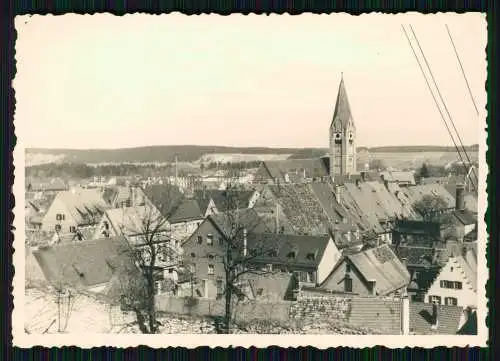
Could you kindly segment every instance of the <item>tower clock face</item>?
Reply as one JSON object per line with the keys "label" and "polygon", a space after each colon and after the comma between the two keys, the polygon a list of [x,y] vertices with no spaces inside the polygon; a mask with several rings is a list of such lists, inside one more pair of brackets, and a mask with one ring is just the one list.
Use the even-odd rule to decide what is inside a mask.
{"label": "tower clock face", "polygon": [[348,134],[349,140],[353,140],[354,136],[352,132],[349,132],[349,136]]}
{"label": "tower clock face", "polygon": [[341,138],[341,134],[339,133],[335,133],[335,140],[340,140]]}

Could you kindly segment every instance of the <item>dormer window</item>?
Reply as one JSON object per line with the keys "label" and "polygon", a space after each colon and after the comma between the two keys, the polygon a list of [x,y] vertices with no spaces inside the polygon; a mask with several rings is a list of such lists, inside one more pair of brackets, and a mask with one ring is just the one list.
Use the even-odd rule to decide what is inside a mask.
{"label": "dormer window", "polygon": [[314,252],[311,252],[307,254],[306,257],[307,260],[315,260],[316,256]]}
{"label": "dormer window", "polygon": [[287,258],[291,258],[292,259],[296,258],[296,252],[294,251],[292,251],[287,254]]}
{"label": "dormer window", "polygon": [[269,257],[277,257],[277,251],[275,250],[270,250],[268,253]]}

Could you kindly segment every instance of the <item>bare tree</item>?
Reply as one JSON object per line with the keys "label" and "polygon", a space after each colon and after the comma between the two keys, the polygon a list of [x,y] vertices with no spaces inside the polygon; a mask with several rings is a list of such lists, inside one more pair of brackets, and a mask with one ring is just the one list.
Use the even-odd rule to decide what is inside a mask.
{"label": "bare tree", "polygon": [[269,256],[270,252],[276,251],[277,245],[264,242],[260,232],[270,232],[255,211],[246,209],[239,196],[240,190],[237,183],[238,173],[233,171],[231,177],[227,177],[226,188],[223,193],[224,211],[216,215],[222,224],[222,236],[220,240],[220,253],[207,255],[218,259],[223,267],[223,274],[221,295],[225,301],[223,332],[230,333],[234,302],[235,300],[243,298],[244,294],[241,289],[242,283],[242,277],[246,274],[266,275],[274,271],[263,266],[259,258]]}
{"label": "bare tree", "polygon": [[[111,294],[113,298],[117,298],[123,307],[134,312],[137,324],[141,332],[147,334],[153,334],[158,333],[160,324],[157,319],[156,298],[158,282],[163,283],[163,272],[166,266],[173,265],[177,262],[180,254],[177,242],[172,239],[167,217],[175,209],[169,201],[167,192],[159,192],[161,199],[154,199],[151,193],[142,206],[123,209],[124,217],[122,232],[129,242],[129,247],[123,250],[122,255],[124,262],[120,263],[120,268],[114,283],[114,288]],[[173,286],[171,281],[169,287]]]}

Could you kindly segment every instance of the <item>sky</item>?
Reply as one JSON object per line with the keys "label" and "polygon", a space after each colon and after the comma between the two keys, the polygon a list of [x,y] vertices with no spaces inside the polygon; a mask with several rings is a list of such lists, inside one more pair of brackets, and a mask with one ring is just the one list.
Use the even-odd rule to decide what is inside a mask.
{"label": "sky", "polygon": [[[391,15],[373,14],[354,16],[346,14],[316,15],[211,15],[189,16],[174,14],[157,16],[136,14],[119,17],[108,14],[16,17],[17,36],[16,49],[17,73],[13,84],[16,94],[15,122],[17,139],[24,147],[55,148],[114,148],[181,144],[280,147],[327,147],[329,128],[342,72],[357,130],[357,145],[362,146],[412,145],[453,145],[400,25],[412,25],[464,144],[478,143],[479,136],[484,137],[486,94],[486,53],[487,33],[485,16],[478,13],[432,15],[410,14]],[[480,113],[476,113],[444,24],[449,27]]]}

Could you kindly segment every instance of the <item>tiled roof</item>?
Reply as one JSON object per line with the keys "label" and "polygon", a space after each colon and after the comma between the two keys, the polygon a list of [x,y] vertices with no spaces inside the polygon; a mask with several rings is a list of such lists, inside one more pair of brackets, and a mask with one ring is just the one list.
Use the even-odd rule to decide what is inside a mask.
{"label": "tiled roof", "polygon": [[439,184],[426,184],[424,185],[419,185],[406,188],[402,189],[402,192],[408,197],[411,204],[413,204],[418,201],[422,199],[423,196],[428,195],[434,195],[443,197],[447,203],[449,208],[455,208],[455,200],[453,196],[449,193],[443,185]]}
{"label": "tiled roof", "polygon": [[114,204],[114,201],[116,196],[118,192],[117,187],[107,187],[103,189],[102,193],[102,197],[105,201],[106,203],[110,205]]}
{"label": "tiled roof", "polygon": [[349,103],[345,86],[343,79],[342,78],[339,87],[338,92],[332,123],[336,121],[340,121],[343,127],[346,127],[353,119]]}
{"label": "tiled roof", "polygon": [[397,171],[385,171],[387,172],[382,172],[383,177],[384,175],[384,180],[386,180],[390,182],[396,182],[407,183],[411,185],[415,185],[416,184],[414,176],[415,175],[411,172]]}
{"label": "tiled roof", "polygon": [[341,195],[344,200],[343,205],[354,208],[357,213],[369,224],[371,229],[377,232],[381,232],[383,230],[379,222],[389,220],[389,216],[383,207],[373,188],[366,184],[360,182],[359,186],[352,184],[344,184],[345,192]]}
{"label": "tiled roof", "polygon": [[56,194],[43,194],[42,198],[33,199],[29,202],[32,204],[38,209],[38,211],[45,213],[48,209],[52,203],[56,196]]}
{"label": "tiled roof", "polygon": [[349,323],[358,326],[380,330],[383,334],[394,335],[401,333],[401,301],[397,299],[374,297],[354,297],[351,301],[351,308],[348,320]]}
{"label": "tiled roof", "polygon": [[284,160],[264,161],[263,164],[268,171],[271,177],[274,178],[283,179],[287,173],[291,182],[294,182],[304,178],[313,178],[328,177],[328,171],[323,160],[319,158],[312,158],[310,159],[290,159]]}
{"label": "tiled roof", "polygon": [[384,245],[346,256],[358,270],[367,281],[372,280],[376,281],[376,291],[378,295],[384,295],[399,289],[404,286],[409,284],[410,280],[410,275],[405,267],[387,244]]}
{"label": "tiled roof", "polygon": [[278,273],[272,273],[264,275],[259,275],[247,274],[242,276],[241,280],[247,283],[254,299],[265,299],[269,300],[270,295],[272,295],[274,300],[282,300],[286,299],[290,296],[294,276],[291,274],[280,272]]}
{"label": "tiled roof", "polygon": [[143,192],[147,198],[164,216],[164,217],[168,218],[183,199],[183,195],[177,186],[169,184],[156,184],[145,187]]}
{"label": "tiled roof", "polygon": [[58,193],[55,199],[59,200],[65,205],[67,210],[71,215],[78,225],[85,225],[94,224],[98,222],[103,213],[108,207],[101,196],[100,191],[92,189],[80,189],[73,191],[64,191]]}
{"label": "tiled roof", "polygon": [[196,199],[202,207],[201,211],[206,212],[206,207],[208,206],[208,202],[212,199],[218,211],[224,211],[228,210],[228,203],[231,202],[230,208],[247,208],[249,204],[250,200],[254,193],[254,191],[248,190],[231,190],[228,196],[227,190],[209,189],[199,190],[195,191],[194,195],[194,199]]}
{"label": "tiled roof", "polygon": [[57,178],[56,179],[52,179],[44,182],[41,181],[27,180],[27,187],[32,191],[63,191],[68,189],[68,185],[61,179]]}
{"label": "tiled roof", "polygon": [[443,267],[447,262],[449,257],[448,250],[443,248],[436,248],[413,246],[401,246],[391,245],[390,247],[400,260],[406,259],[406,263],[408,266],[427,267]]}
{"label": "tiled roof", "polygon": [[259,216],[255,210],[246,208],[236,211],[219,213],[208,216],[207,218],[222,234],[227,236],[233,234],[233,232],[238,231],[242,228],[246,228],[248,233],[265,233],[270,231],[266,224]]}
{"label": "tiled roof", "polygon": [[462,307],[442,305],[437,305],[438,324],[436,329],[432,329],[433,318],[432,320],[433,304],[418,302],[410,302],[410,333],[413,334],[423,335],[436,334],[446,334],[450,335],[457,334],[459,327],[460,320],[462,316],[463,311]]}
{"label": "tiled roof", "polygon": [[157,209],[151,205],[149,206],[139,206],[113,209],[106,211],[105,215],[110,222],[110,226],[114,228],[118,234],[122,234],[126,236],[137,235],[141,235],[146,231],[146,227],[150,230],[158,229],[159,230],[168,230],[168,225],[165,219]]}
{"label": "tiled roof", "polygon": [[127,243],[123,237],[117,237],[79,242],[75,242],[33,250],[33,255],[40,266],[44,275],[49,282],[56,284],[68,284],[74,286],[92,286],[104,283],[109,281],[117,264],[118,260],[127,248]]}
{"label": "tiled roof", "polygon": [[476,223],[477,221],[477,216],[471,213],[470,211],[466,210],[456,210],[453,212],[454,216],[458,219],[458,221],[464,225],[472,225]]}
{"label": "tiled roof", "polygon": [[185,222],[193,220],[204,219],[204,213],[201,209],[196,199],[184,199],[175,210],[172,215],[169,219],[169,222],[173,224],[176,223]]}
{"label": "tiled roof", "polygon": [[290,221],[293,228],[296,234],[323,235],[328,235],[330,226],[328,217],[318,199],[309,184],[286,184],[288,185],[272,186],[268,187],[276,198],[284,213]]}
{"label": "tiled roof", "polygon": [[[262,234],[253,233],[248,235],[248,247],[249,253],[252,249],[257,250],[256,262],[267,264],[280,264],[287,265],[317,267],[321,261],[325,250],[330,240],[330,236],[302,236],[267,233]],[[290,252],[294,251],[294,257],[289,257]],[[269,252],[276,251],[275,255]]]}

